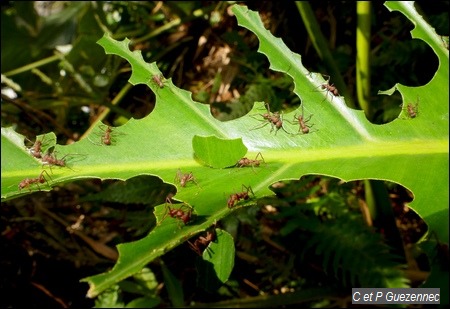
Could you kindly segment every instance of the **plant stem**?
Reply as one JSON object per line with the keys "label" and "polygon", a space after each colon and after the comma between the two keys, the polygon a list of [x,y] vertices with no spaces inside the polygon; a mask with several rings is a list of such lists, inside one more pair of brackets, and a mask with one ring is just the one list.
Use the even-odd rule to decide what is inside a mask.
{"label": "plant stem", "polygon": [[370,46],[371,26],[370,22],[371,18],[371,3],[368,1],[359,1],[356,3],[357,7],[357,27],[356,44],[357,48],[356,65],[356,81],[357,99],[361,108],[364,110],[369,120],[372,110],[370,104]]}
{"label": "plant stem", "polygon": [[312,41],[313,45],[319,56],[325,63],[330,70],[331,71],[328,75],[332,76],[331,80],[333,80],[341,95],[345,97],[345,101],[347,105],[352,108],[355,108],[355,104],[350,94],[348,93],[346,85],[343,79],[335,62],[327,42],[320,29],[320,27],[316,19],[309,3],[305,1],[296,1],[296,4],[306,28],[307,31]]}

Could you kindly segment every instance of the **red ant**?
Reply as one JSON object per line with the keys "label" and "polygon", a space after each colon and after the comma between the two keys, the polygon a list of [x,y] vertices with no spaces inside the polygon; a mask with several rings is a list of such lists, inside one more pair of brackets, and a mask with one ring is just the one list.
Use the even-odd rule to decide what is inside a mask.
{"label": "red ant", "polygon": [[[35,141],[35,142],[31,148],[29,148],[29,151],[32,156],[38,159],[41,159],[42,157],[42,145],[44,144],[45,136],[40,140],[37,137]],[[31,142],[28,138],[26,139]]]}
{"label": "red ant", "polygon": [[[259,167],[261,162],[265,163],[265,161],[261,153],[259,151],[254,160],[250,159],[249,159],[246,157],[243,158],[238,161],[235,166],[242,167],[246,166],[250,166],[253,168],[254,166]],[[258,160],[258,157],[261,157],[261,160]]]}
{"label": "red ant", "polygon": [[417,103],[413,104],[414,103],[408,103],[406,107],[406,110],[409,116],[409,118],[415,118],[417,116],[418,112],[419,98],[417,98]]}
{"label": "red ant", "polygon": [[[31,155],[36,158],[38,159],[42,158],[41,149],[43,140],[40,140],[36,138],[35,142],[32,147],[28,149]],[[30,139],[29,141],[31,142]],[[28,141],[28,138],[27,139]]]}
{"label": "red ant", "polygon": [[[160,225],[162,222],[167,216],[168,215],[173,218],[176,218],[182,221],[185,225],[191,220],[192,214],[192,207],[184,203],[182,205],[180,208],[171,208],[168,204],[172,205],[171,195],[168,195],[166,199],[166,207],[167,209],[165,214],[162,218],[160,222]],[[187,211],[183,210],[183,209],[187,208],[188,210]]]}
{"label": "red ant", "polygon": [[47,180],[43,174],[45,172],[50,179],[52,179],[46,170],[43,170],[37,178],[27,178],[21,181],[18,186],[19,191],[20,191],[26,187],[28,187],[28,188],[31,193],[31,187],[29,187],[33,184],[37,184],[36,185],[40,191],[39,183],[43,184],[45,181],[49,187],[49,185]]}
{"label": "red ant", "polygon": [[64,159],[66,157],[69,155],[76,155],[74,154],[67,154],[60,159],[57,159],[56,154],[47,152],[42,158],[43,165],[49,165],[51,170],[51,166],[70,167],[66,166],[66,163]]}
{"label": "red ant", "polygon": [[108,127],[106,128],[104,136],[101,137],[101,141],[106,145],[111,145],[111,136],[112,128],[110,126],[106,126]]}
{"label": "red ant", "polygon": [[108,146],[112,144],[112,138],[111,133],[113,132],[113,128],[109,126],[106,126],[106,130],[101,127],[99,127],[104,133],[100,136],[101,142],[100,144],[96,143],[89,139],[91,142],[97,145],[106,145]]}
{"label": "red ant", "polygon": [[242,186],[243,191],[244,189],[246,190],[239,193],[237,193],[231,194],[227,202],[228,209],[229,208],[233,208],[237,202],[238,203],[241,200],[247,200],[250,198],[249,193],[250,192],[251,192],[253,196],[255,194],[250,186],[246,187],[247,186],[243,185]]}
{"label": "red ant", "polygon": [[178,169],[174,180],[176,183],[180,183],[181,188],[182,187],[185,187],[187,183],[188,182],[190,181],[195,183],[198,187],[198,184],[195,179],[192,172],[185,174],[184,175],[180,169]]}
{"label": "red ant", "polygon": [[62,167],[65,167],[66,165],[64,158],[68,155],[65,155],[62,159],[57,159],[56,154],[48,153],[42,157],[42,162],[47,165],[54,165]]}
{"label": "red ant", "polygon": [[210,242],[214,241],[216,237],[215,230],[211,231],[206,231],[206,236],[199,236],[192,244],[189,240],[188,243],[191,249],[196,252],[199,256],[202,256],[202,252],[207,248]]}
{"label": "red ant", "polygon": [[417,115],[418,110],[418,106],[417,102],[414,106],[412,103],[408,103],[407,108],[408,113],[411,118],[415,118]]}
{"label": "red ant", "polygon": [[288,133],[283,126],[283,121],[282,116],[283,115],[278,112],[271,113],[270,110],[268,103],[265,103],[268,113],[260,114],[263,118],[265,123],[261,125],[257,126],[251,130],[259,129],[265,126],[270,123],[271,124],[271,128],[270,133],[276,128],[275,134],[277,133],[279,129],[283,129],[286,133]]}
{"label": "red ant", "polygon": [[331,99],[332,101],[333,99],[333,95],[336,96],[340,96],[338,91],[335,85],[333,84],[329,85],[330,77],[329,75],[325,75],[323,76],[328,76],[328,79],[327,79],[325,84],[321,84],[320,86],[317,86],[327,91],[327,94],[325,98],[322,102],[327,98],[329,92],[330,93],[332,94]]}
{"label": "red ant", "polygon": [[306,120],[304,117],[304,108],[302,103],[302,115],[297,117],[295,113],[294,118],[294,122],[290,122],[294,125],[297,121],[299,125],[299,133],[300,131],[304,134],[306,134],[310,132],[310,128],[315,125],[314,124],[310,125],[305,124],[309,121],[313,115],[311,114]]}

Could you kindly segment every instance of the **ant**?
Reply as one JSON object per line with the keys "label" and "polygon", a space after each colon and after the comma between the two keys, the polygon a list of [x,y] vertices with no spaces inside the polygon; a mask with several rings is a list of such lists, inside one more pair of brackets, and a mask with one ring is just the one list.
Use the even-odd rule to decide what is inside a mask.
{"label": "ant", "polygon": [[182,187],[185,187],[187,183],[188,182],[190,181],[195,183],[198,187],[198,184],[195,179],[192,172],[185,174],[184,175],[180,169],[178,169],[174,180],[176,183],[180,183],[181,188]]}
{"label": "ant", "polygon": [[[409,116],[409,118],[415,118],[417,116],[418,112],[419,98],[417,98],[417,103],[413,104],[414,103],[408,103],[406,107],[406,110]],[[403,107],[403,104],[402,105]]]}
{"label": "ant", "polygon": [[[43,158],[42,157],[42,145],[44,144],[45,136],[40,140],[37,137],[32,147],[28,149],[31,155],[36,158],[39,159]],[[27,137],[26,139],[31,142]]]}
{"label": "ant", "polygon": [[286,133],[288,133],[283,126],[283,121],[282,116],[283,115],[278,112],[270,113],[270,108],[268,103],[265,103],[268,113],[260,114],[263,118],[265,123],[256,127],[250,130],[252,130],[259,129],[265,126],[269,123],[271,124],[271,127],[270,134],[276,127],[275,136],[279,129],[283,129]]}
{"label": "ant", "polygon": [[199,256],[202,256],[202,252],[207,248],[210,243],[210,242],[214,241],[216,237],[215,230],[211,231],[207,230],[205,236],[199,236],[192,244],[189,240],[188,243],[191,249],[196,252]]}
{"label": "ant", "polygon": [[[228,209],[229,208],[233,208],[237,202],[238,203],[241,200],[247,200],[250,198],[249,193],[250,191],[254,196],[254,193],[251,187],[249,186],[242,185],[243,192],[231,194],[227,202]],[[245,188],[245,192],[244,190]]]}
{"label": "ant", "polygon": [[309,121],[313,115],[311,114],[306,120],[304,117],[304,108],[302,103],[302,115],[297,117],[295,113],[294,118],[294,122],[290,122],[294,125],[297,121],[299,125],[299,133],[300,131],[304,134],[306,134],[310,132],[310,128],[315,125],[314,124],[310,125],[305,124]]}
{"label": "ant", "polygon": [[164,84],[162,80],[164,79],[163,75],[161,73],[160,75],[156,75],[152,76],[152,78],[153,82],[157,84],[160,89],[164,88]]}
{"label": "ant", "polygon": [[100,144],[96,143],[89,139],[91,142],[97,145],[104,145],[108,146],[112,145],[112,138],[111,133],[113,132],[113,128],[110,126],[106,126],[106,129],[103,129],[101,126],[99,127],[104,133],[100,136],[101,142]]}
{"label": "ant", "polygon": [[43,140],[36,139],[36,140],[32,147],[28,149],[29,151],[32,156],[38,159],[40,159],[42,158],[41,149]]}
{"label": "ant", "polygon": [[64,158],[68,155],[65,155],[62,159],[57,159],[56,154],[48,153],[42,157],[42,161],[43,163],[51,166],[52,165],[60,166],[61,167],[65,167],[66,165]]}
{"label": "ant", "polygon": [[[249,159],[246,157],[243,158],[238,161],[235,166],[242,167],[247,166],[256,167],[254,166],[259,167],[261,163],[261,162],[265,163],[265,161],[261,153],[259,151],[254,160],[250,159]],[[258,157],[261,157],[261,160],[258,160]]]}
{"label": "ant", "polygon": [[111,145],[111,136],[112,128],[109,126],[107,126],[106,130],[103,132],[105,132],[103,136],[101,137],[101,141],[106,145]]}
{"label": "ant", "polygon": [[76,155],[74,154],[67,154],[60,159],[57,159],[56,154],[47,152],[42,158],[43,165],[49,165],[50,167],[54,165],[54,166],[67,167],[69,168],[70,167],[66,166],[66,162],[64,158],[68,156],[69,155]]}
{"label": "ant", "polygon": [[[167,210],[160,223],[164,220],[167,216],[168,215],[173,218],[176,218],[182,221],[185,225],[189,222],[190,222],[192,215],[192,207],[184,203],[183,204],[180,208],[171,208],[168,204],[172,205],[171,195],[170,195],[166,197],[166,206]],[[187,208],[188,209],[187,211],[183,210]]]}
{"label": "ant", "polygon": [[39,190],[40,191],[39,183],[43,184],[45,181],[49,187],[48,181],[43,174],[44,174],[44,171],[51,180],[51,178],[46,170],[43,170],[37,178],[27,178],[21,181],[18,186],[19,191],[27,187],[31,193],[31,188],[30,186],[35,183]]}
{"label": "ant", "polygon": [[106,126],[106,129],[101,128],[103,127],[99,127],[104,133],[100,137],[101,141],[101,145],[103,145],[103,144],[108,146],[112,144],[111,138],[111,134],[113,130],[112,127],[108,126]]}
{"label": "ant", "polygon": [[328,76],[328,78],[326,81],[326,83],[322,84],[317,87],[316,88],[320,87],[321,89],[326,90],[327,93],[325,98],[322,102],[327,99],[328,93],[332,93],[331,100],[333,100],[333,95],[336,96],[340,96],[338,91],[335,85],[333,84],[329,85],[330,77],[329,75],[325,75],[323,76]]}

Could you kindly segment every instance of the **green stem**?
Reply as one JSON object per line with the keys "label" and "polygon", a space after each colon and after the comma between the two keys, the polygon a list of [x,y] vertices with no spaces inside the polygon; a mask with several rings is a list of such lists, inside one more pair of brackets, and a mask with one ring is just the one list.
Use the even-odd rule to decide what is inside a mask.
{"label": "green stem", "polygon": [[357,48],[356,69],[356,74],[357,84],[356,82],[357,97],[359,104],[369,118],[371,113],[370,98],[370,55],[371,17],[371,5],[370,1],[359,1],[356,3],[357,7],[357,27],[356,44]]}
{"label": "green stem", "polygon": [[405,259],[405,254],[403,249],[404,245],[399,231],[396,224],[392,203],[389,197],[389,193],[384,182],[379,180],[375,180],[365,180],[365,195],[367,203],[373,219],[374,224],[378,229],[382,230],[386,240],[386,243],[390,246],[393,251],[393,253]]}
{"label": "green stem", "polygon": [[4,75],[8,77],[22,73],[28,71],[32,69],[37,68],[52,62],[57,61],[61,59],[61,57],[59,54],[55,54],[55,55],[29,64],[3,74]]}
{"label": "green stem", "polygon": [[341,95],[345,97],[345,101],[348,106],[355,109],[355,104],[351,97],[350,93],[348,93],[346,85],[343,79],[335,62],[327,42],[320,29],[320,27],[310,6],[308,2],[304,1],[296,1],[296,4],[306,28],[307,31],[312,41],[313,45],[319,56],[325,63],[330,70],[330,75],[333,82],[339,91]]}

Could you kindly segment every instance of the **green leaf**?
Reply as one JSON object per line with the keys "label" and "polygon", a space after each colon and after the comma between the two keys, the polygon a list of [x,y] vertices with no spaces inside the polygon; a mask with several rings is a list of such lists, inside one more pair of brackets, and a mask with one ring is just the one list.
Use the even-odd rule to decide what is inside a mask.
{"label": "green leaf", "polygon": [[161,302],[157,297],[138,297],[140,298],[136,298],[129,302],[125,307],[126,308],[153,308],[158,306]]}
{"label": "green leaf", "polygon": [[162,263],[162,269],[164,278],[164,282],[167,289],[168,294],[173,306],[175,307],[179,307],[184,306],[184,295],[182,287],[180,282],[165,265],[166,264]]}
{"label": "green leaf", "polygon": [[[297,179],[306,174],[328,175],[348,181],[359,179],[373,179],[386,180],[403,185],[414,193],[414,201],[409,205],[425,219],[431,230],[435,230],[442,241],[448,242],[448,91],[441,91],[448,88],[448,51],[437,45],[433,29],[416,14],[408,17],[427,35],[427,42],[435,51],[441,64],[430,83],[420,87],[408,87],[398,84],[394,88],[401,93],[405,104],[420,100],[418,117],[404,119],[400,117],[388,124],[374,125],[367,120],[363,112],[348,108],[343,98],[321,90],[326,81],[320,74],[308,71],[302,64],[300,55],[291,52],[282,41],[265,29],[258,14],[236,4],[233,9],[240,25],[254,32],[260,41],[259,51],[268,57],[271,69],[285,73],[292,77],[295,85],[294,91],[302,100],[302,108],[279,116],[283,123],[283,129],[278,130],[264,118],[266,111],[264,102],[257,102],[248,114],[238,119],[222,122],[212,116],[208,106],[193,101],[189,92],[177,88],[170,79],[163,79],[156,63],[146,64],[139,51],[129,51],[129,40],[118,42],[106,35],[99,42],[107,53],[116,54],[129,61],[133,69],[130,84],[145,84],[153,90],[157,99],[156,107],[149,116],[139,120],[132,119],[120,128],[114,128],[111,134],[113,142],[109,146],[99,143],[104,132],[98,124],[85,139],[67,146],[55,145],[58,158],[65,157],[66,167],[52,167],[50,186],[85,178],[115,179],[126,180],[137,175],[153,175],[178,188],[174,199],[184,202],[169,207],[192,211],[192,219],[185,225],[179,218],[168,215],[168,205],[162,204],[154,208],[159,225],[141,240],[118,245],[119,257],[116,265],[108,272],[82,279],[91,285],[87,297],[94,297],[112,285],[138,272],[150,262],[229,215],[238,207],[256,205],[256,199],[273,194],[269,186],[278,180]],[[261,151],[266,164],[253,168],[214,169],[200,164],[194,158],[193,140],[194,136],[214,136],[220,139],[241,139],[249,151],[248,157],[253,158]],[[28,190],[19,191],[17,186],[22,180],[36,178],[41,172],[41,162],[31,156],[25,147],[14,142],[11,131],[2,130],[2,200],[27,194]],[[251,187],[254,194],[247,200],[241,200],[230,210],[226,205],[230,196],[242,192],[244,186]],[[191,171],[199,185],[189,182],[183,188],[174,183],[178,169]],[[299,132],[298,116],[303,116],[314,129],[308,134],[292,134]],[[410,10],[408,4],[398,3],[402,12]],[[219,157],[223,154],[210,152],[209,157]],[[155,75],[161,80],[162,85],[154,81]],[[39,188],[32,186],[30,190],[36,192]]]}
{"label": "green leaf", "polygon": [[120,308],[124,306],[124,304],[120,299],[119,291],[119,287],[118,285],[114,285],[99,295],[95,302],[95,308]]}
{"label": "green leaf", "polygon": [[234,6],[233,11],[236,15],[240,25],[247,28],[256,34],[260,41],[259,51],[269,58],[271,69],[289,74],[294,80],[295,92],[302,100],[307,117],[314,115],[311,120],[319,131],[302,138],[297,144],[302,150],[303,161],[313,161],[304,169],[299,167],[303,172],[330,175],[349,181],[356,179],[376,179],[387,180],[402,184],[414,193],[415,198],[411,205],[427,222],[432,230],[436,230],[448,242],[448,91],[441,91],[448,88],[448,52],[442,44],[439,37],[415,10],[412,2],[388,2],[386,5],[405,13],[417,26],[412,32],[414,36],[422,39],[432,47],[439,59],[440,65],[433,79],[427,84],[421,87],[408,87],[397,83],[393,88],[401,93],[405,105],[420,100],[418,117],[404,119],[404,110],[396,120],[384,125],[374,125],[367,121],[363,112],[350,109],[345,104],[344,97],[335,97],[326,92],[313,92],[314,89],[325,83],[324,79],[317,74],[308,72],[302,64],[300,55],[292,53],[280,39],[275,38],[264,28],[258,15],[243,6]]}
{"label": "green leaf", "polygon": [[209,243],[208,247],[203,251],[202,258],[198,260],[196,267],[198,272],[198,285],[207,291],[212,292],[216,291],[221,285],[227,281],[234,267],[234,259],[235,249],[233,236],[224,230],[217,229],[215,230],[216,240]]}

